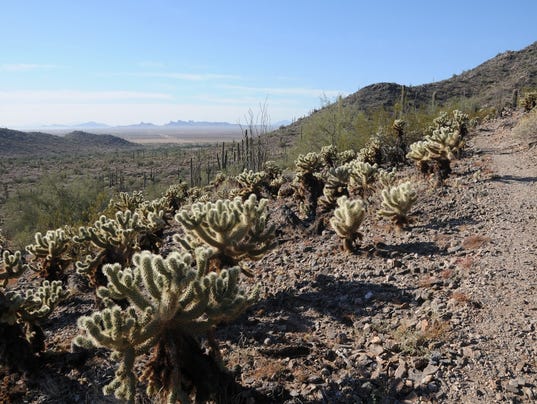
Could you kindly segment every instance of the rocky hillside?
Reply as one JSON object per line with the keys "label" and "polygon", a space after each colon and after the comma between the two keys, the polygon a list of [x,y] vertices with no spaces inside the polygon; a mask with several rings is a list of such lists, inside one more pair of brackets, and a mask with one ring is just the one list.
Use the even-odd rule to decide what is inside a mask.
{"label": "rocky hillside", "polygon": [[[289,212],[298,210],[294,198],[281,198],[269,201],[270,219],[277,226],[278,246],[259,261],[243,263],[256,276],[243,278],[246,285],[260,284],[261,299],[237,320],[218,329],[216,337],[224,359],[236,383],[244,388],[240,396],[222,398],[221,403],[466,403],[535,402],[537,398],[537,340],[535,262],[537,231],[535,214],[537,151],[530,138],[517,137],[515,128],[521,113],[486,123],[471,133],[463,157],[453,164],[453,173],[442,187],[435,187],[412,167],[399,169],[398,178],[411,180],[419,190],[419,199],[413,210],[413,223],[403,231],[397,231],[374,215],[379,196],[373,195],[371,209],[361,229],[364,235],[360,249],[354,253],[341,251],[341,241],[331,228],[308,227]],[[101,387],[110,382],[116,366],[102,350],[71,350],[71,341],[78,333],[76,318],[95,312],[94,292],[79,288],[75,275],[68,282],[75,291],[43,325],[47,352],[38,358],[39,367],[32,373],[9,372],[0,366],[0,398],[8,402],[119,402],[101,393]],[[146,396],[142,385],[137,386],[136,402],[157,404],[158,398]],[[175,226],[167,230],[167,240],[180,229]],[[146,358],[135,365],[142,368]]]}
{"label": "rocky hillside", "polygon": [[0,128],[0,157],[11,157],[34,156],[73,154],[85,153],[99,151],[110,151],[110,149],[125,149],[136,147],[140,147],[132,143],[112,135],[97,135],[80,131],[73,132],[62,137],[40,132],[25,132],[3,128]]}
{"label": "rocky hillside", "polygon": [[[514,89],[521,91],[537,88],[537,41],[531,45],[519,51],[509,51],[502,53],[474,68],[459,75],[455,75],[450,79],[417,86],[404,86],[406,108],[427,106],[432,104],[434,94],[434,101],[436,105],[442,105],[453,100],[466,99],[471,99],[481,107],[501,107],[511,102]],[[401,101],[402,85],[395,83],[377,83],[365,87],[343,99],[343,106],[363,111],[369,111],[379,108],[391,109],[397,103]],[[291,125],[282,129],[283,133],[295,132],[319,111],[315,111],[312,115],[298,120]]]}

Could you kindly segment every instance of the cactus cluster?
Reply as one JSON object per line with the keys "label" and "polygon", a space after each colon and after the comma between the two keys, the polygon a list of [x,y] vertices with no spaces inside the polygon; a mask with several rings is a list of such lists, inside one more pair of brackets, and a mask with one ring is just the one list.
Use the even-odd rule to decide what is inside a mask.
{"label": "cactus cluster", "polygon": [[[199,380],[194,369],[201,365],[195,361],[207,360],[199,351],[199,338],[205,335],[217,324],[235,317],[256,300],[257,290],[247,295],[238,287],[239,267],[224,269],[218,274],[208,270],[208,262],[211,255],[210,249],[196,249],[194,257],[188,253],[173,252],[166,258],[146,252],[135,254],[132,268],[122,268],[120,264],[106,265],[103,270],[108,280],[107,286],[99,288],[98,293],[106,305],[104,310],[80,318],[78,323],[82,333],[74,340],[75,344],[84,347],[103,347],[112,351],[111,358],[121,362],[114,378],[103,390],[105,394],[114,394],[119,399],[134,402],[137,377],[134,364],[138,355],[153,352],[153,363],[149,364],[145,375],[148,382],[148,394],[155,394],[161,391],[166,392],[168,402],[190,402],[189,396],[194,390],[199,397],[207,393],[206,374],[202,375],[203,380]],[[125,309],[114,304],[112,299],[125,299],[130,305]],[[187,345],[193,343],[194,353]],[[217,382],[211,388],[216,389]]]}
{"label": "cactus cluster", "polygon": [[44,335],[39,322],[48,317],[60,301],[66,297],[67,293],[62,287],[62,283],[58,281],[50,282],[46,280],[36,289],[29,289],[24,292],[12,291],[6,289],[8,282],[21,276],[29,268],[19,250],[13,254],[4,250],[0,264],[0,363],[6,364],[10,367],[17,367],[21,369],[32,366],[31,355],[44,349]]}
{"label": "cactus cluster", "polygon": [[456,110],[454,110],[451,117],[444,112],[434,120],[434,126],[430,128],[433,132],[422,141],[418,141],[410,145],[410,150],[406,157],[415,162],[417,166],[422,173],[426,174],[436,171],[439,184],[448,177],[451,172],[450,162],[460,153],[465,143],[463,139],[467,132],[468,115]]}
{"label": "cactus cluster", "polygon": [[244,259],[258,259],[275,246],[275,226],[268,223],[268,213],[266,208],[267,200],[262,198],[259,202],[253,193],[245,202],[239,197],[232,200],[219,200],[215,203],[210,202],[204,203],[200,202],[193,204],[189,210],[183,209],[178,212],[175,218],[183,227],[186,236],[176,236],[175,240],[188,250],[192,251],[198,246],[205,244],[214,250],[214,258],[225,266],[232,266]]}

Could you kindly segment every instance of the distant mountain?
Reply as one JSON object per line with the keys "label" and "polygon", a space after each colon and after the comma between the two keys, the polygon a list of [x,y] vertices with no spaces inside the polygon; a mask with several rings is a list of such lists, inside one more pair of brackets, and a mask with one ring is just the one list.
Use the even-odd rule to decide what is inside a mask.
{"label": "distant mountain", "polygon": [[96,128],[108,128],[111,126],[106,124],[92,121],[88,122],[87,122],[79,124],[72,126],[74,128],[85,128],[89,129]]}
{"label": "distant mountain", "polygon": [[212,127],[216,127],[227,126],[225,127],[234,126],[238,126],[238,125],[225,122],[218,122],[196,121],[191,120],[187,121],[178,120],[176,121],[172,121],[162,126],[167,127]]}
{"label": "distant mountain", "polygon": [[114,128],[127,128],[138,129],[155,128],[159,126],[152,123],[141,122],[137,124],[125,125],[124,125],[113,127]]}
{"label": "distant mountain", "polygon": [[101,152],[119,149],[126,149],[140,146],[115,136],[109,135],[97,135],[79,131],[73,132],[63,137],[41,132],[25,132],[3,128],[0,132],[0,157],[12,157],[75,154],[83,154],[91,152]]}

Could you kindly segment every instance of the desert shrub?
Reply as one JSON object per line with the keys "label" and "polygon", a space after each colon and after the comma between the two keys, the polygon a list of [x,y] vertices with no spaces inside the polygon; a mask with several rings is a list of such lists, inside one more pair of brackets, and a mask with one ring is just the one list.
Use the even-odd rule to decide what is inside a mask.
{"label": "desert shrub", "polygon": [[521,101],[521,104],[525,111],[529,112],[537,106],[537,91],[533,91],[525,93]]}
{"label": "desert shrub", "polygon": [[98,213],[105,209],[110,199],[110,193],[104,189],[99,181],[87,178],[83,178],[75,182],[67,183],[61,178],[57,176],[50,176],[42,179],[30,189],[17,192],[10,196],[4,208],[5,220],[3,228],[7,236],[16,246],[21,248],[31,242],[35,233],[39,231],[44,232],[50,229],[55,229],[65,225],[78,226],[91,222]]}

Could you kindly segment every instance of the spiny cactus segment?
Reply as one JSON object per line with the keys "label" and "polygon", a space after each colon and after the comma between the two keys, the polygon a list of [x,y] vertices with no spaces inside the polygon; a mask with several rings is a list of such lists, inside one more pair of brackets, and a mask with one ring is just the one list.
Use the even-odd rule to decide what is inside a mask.
{"label": "spiny cactus segment", "polygon": [[[103,390],[105,394],[114,394],[119,399],[134,402],[137,375],[133,364],[139,355],[153,351],[154,362],[149,364],[145,376],[148,380],[148,394],[154,394],[163,390],[167,395],[168,402],[190,402],[188,398],[193,389],[199,395],[207,386],[206,380],[197,380],[194,372],[189,372],[201,365],[195,361],[207,361],[207,356],[199,352],[199,339],[217,324],[234,318],[257,299],[257,289],[247,296],[238,286],[239,267],[224,269],[220,273],[210,272],[208,266],[211,251],[203,248],[195,251],[194,257],[188,253],[173,252],[166,258],[146,252],[138,253],[133,257],[133,268],[122,268],[120,264],[106,265],[103,270],[108,280],[108,286],[99,288],[98,293],[103,299],[106,308],[89,316],[81,317],[78,322],[82,334],[75,338],[74,344],[84,347],[103,347],[112,351],[111,358],[121,362],[114,378]],[[126,299],[130,306],[123,310],[110,299]],[[192,266],[195,259],[197,266]]]}

